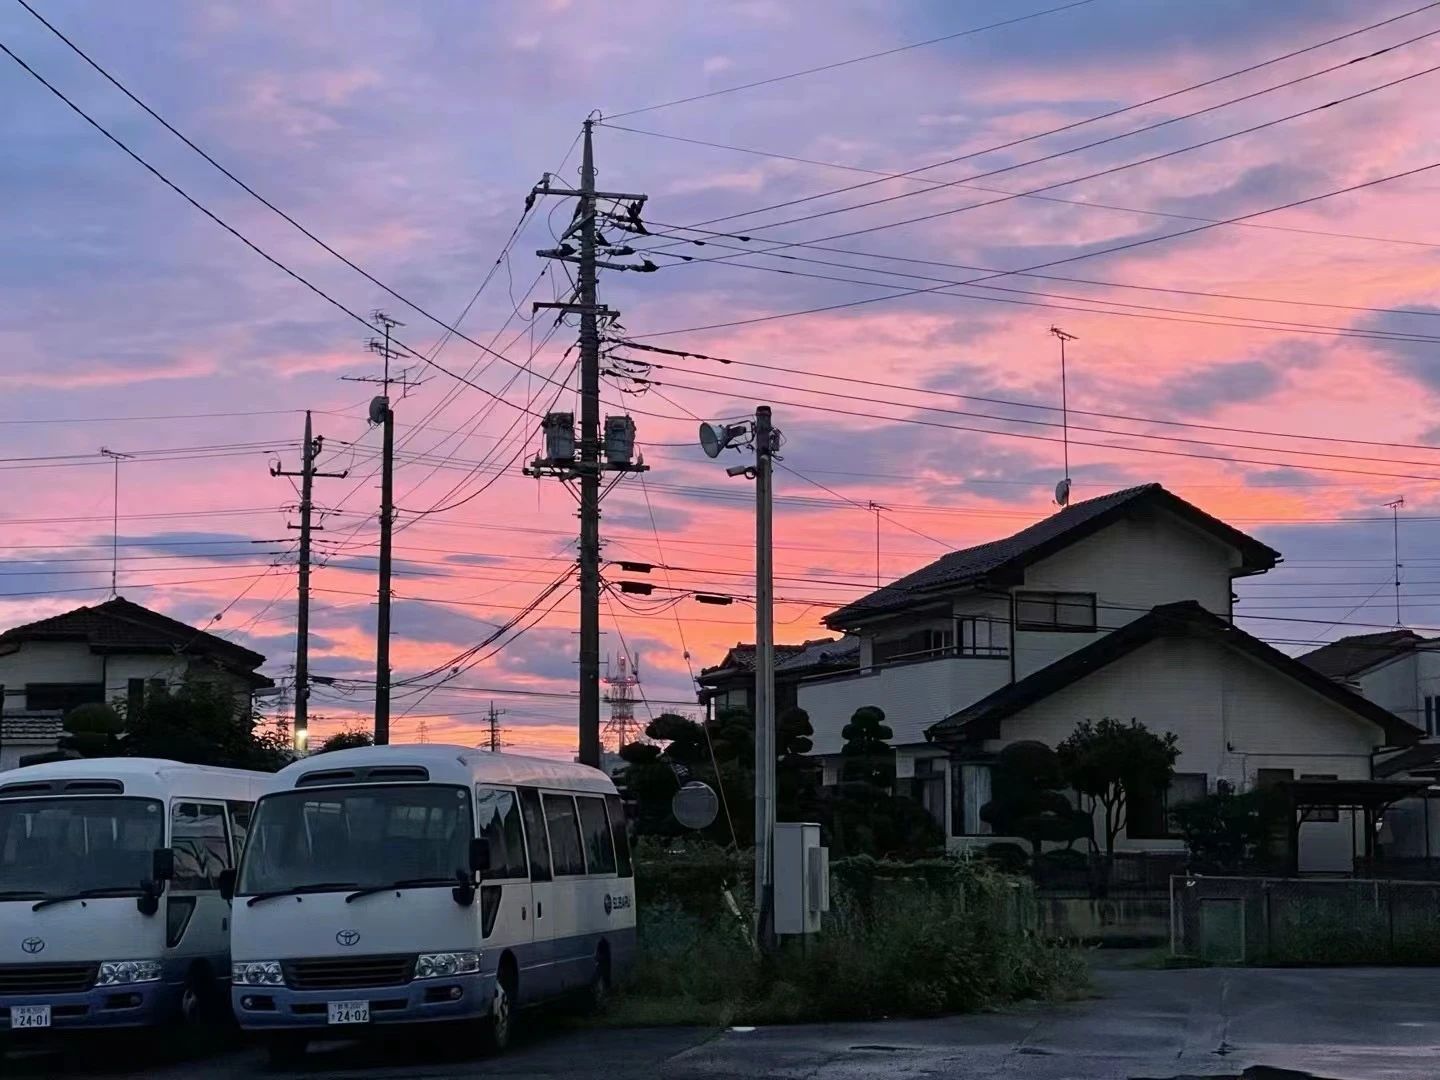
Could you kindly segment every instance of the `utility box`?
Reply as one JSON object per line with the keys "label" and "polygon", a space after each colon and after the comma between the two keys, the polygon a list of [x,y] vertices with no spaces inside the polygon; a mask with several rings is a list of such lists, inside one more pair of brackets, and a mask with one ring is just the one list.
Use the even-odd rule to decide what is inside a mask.
{"label": "utility box", "polygon": [[776,934],[787,935],[813,934],[820,930],[822,914],[829,910],[829,851],[820,842],[820,825],[813,823],[776,823],[774,827],[773,852],[774,866],[774,929]]}
{"label": "utility box", "polygon": [[566,412],[553,412],[547,414],[542,423],[545,446],[545,461],[549,463],[573,462],[575,456],[576,444],[574,428],[574,414]]}
{"label": "utility box", "polygon": [[605,453],[607,462],[612,465],[629,465],[633,462],[636,427],[632,418],[627,415],[605,416],[604,427]]}

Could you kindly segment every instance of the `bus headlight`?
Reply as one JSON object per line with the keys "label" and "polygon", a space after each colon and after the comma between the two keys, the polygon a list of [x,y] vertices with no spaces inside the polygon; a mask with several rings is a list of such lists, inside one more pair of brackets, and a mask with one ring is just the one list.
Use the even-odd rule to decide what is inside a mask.
{"label": "bus headlight", "polygon": [[162,966],[159,960],[128,960],[126,961],[107,961],[100,964],[96,982],[96,986],[108,986],[152,982],[160,980],[162,976]]}
{"label": "bus headlight", "polygon": [[418,957],[415,972],[416,979],[443,977],[478,973],[479,969],[480,957],[477,952],[444,952],[446,953],[423,954]]}
{"label": "bus headlight", "polygon": [[280,962],[276,961],[251,961],[232,963],[232,983],[236,985],[277,986],[284,984],[284,977]]}

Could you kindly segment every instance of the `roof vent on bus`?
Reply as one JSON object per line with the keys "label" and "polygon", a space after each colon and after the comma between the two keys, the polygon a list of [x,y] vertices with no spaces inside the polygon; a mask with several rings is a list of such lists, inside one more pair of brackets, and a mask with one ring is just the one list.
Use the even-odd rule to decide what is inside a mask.
{"label": "roof vent on bus", "polygon": [[425,782],[429,780],[429,774],[427,768],[412,766],[392,766],[390,767],[376,767],[367,771],[366,779],[371,782],[395,782],[399,781],[414,782]]}
{"label": "roof vent on bus", "polygon": [[122,782],[117,780],[103,779],[99,780],[83,779],[65,782],[62,790],[66,794],[121,794],[125,790]]}
{"label": "roof vent on bus", "polygon": [[355,770],[328,770],[303,774],[296,783],[296,787],[314,786],[341,783],[352,783],[357,781]]}
{"label": "roof vent on bus", "polygon": [[430,779],[427,768],[415,766],[376,766],[367,768],[322,770],[303,774],[296,783],[296,787],[305,787],[350,784],[399,782],[425,782]]}
{"label": "roof vent on bus", "polygon": [[20,798],[37,795],[46,795],[52,792],[52,784],[46,780],[39,782],[31,782],[13,783],[0,786],[0,798]]}

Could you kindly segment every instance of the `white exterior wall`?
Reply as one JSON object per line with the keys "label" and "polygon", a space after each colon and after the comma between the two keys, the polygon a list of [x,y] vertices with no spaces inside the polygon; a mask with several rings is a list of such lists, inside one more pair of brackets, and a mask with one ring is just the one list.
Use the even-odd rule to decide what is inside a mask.
{"label": "white exterior wall", "polygon": [[177,657],[154,654],[118,654],[104,655],[93,653],[87,644],[79,642],[25,642],[17,651],[0,656],[0,685],[5,686],[5,712],[19,712],[25,709],[24,688],[27,683],[105,683],[107,701],[126,698],[130,678],[162,678],[171,683],[180,682],[186,670],[187,662]]}
{"label": "white exterior wall", "polygon": [[[1412,651],[1386,663],[1356,675],[1350,684],[1369,700],[1385,708],[1422,729],[1424,724],[1419,674],[1421,662],[1419,653]],[[1426,653],[1427,667],[1440,660]],[[1440,677],[1440,670],[1436,670],[1431,678]]]}
{"label": "white exterior wall", "polygon": [[[1004,738],[992,746],[1030,738],[1057,746],[1082,719],[1137,719],[1156,733],[1175,732],[1181,752],[1175,771],[1206,774],[1210,791],[1220,777],[1243,789],[1253,787],[1259,768],[1292,768],[1296,779],[1305,774],[1333,775],[1345,779],[1369,779],[1371,749],[1383,741],[1382,731],[1257,662],[1214,643],[1189,639],[1160,639],[1001,722]],[[1301,871],[1348,871],[1352,864],[1352,821],[1342,811],[1339,823],[1311,822],[1301,827]],[[1183,850],[1179,840],[1133,840],[1122,834],[1116,850]]]}
{"label": "white exterior wall", "polygon": [[1158,605],[1191,600],[1224,619],[1230,617],[1231,571],[1237,557],[1233,549],[1166,514],[1134,519],[1124,519],[1072,545],[1026,570],[1024,584],[1013,591],[1047,591],[1096,593],[1096,633],[1016,631],[1015,638],[1016,678],[1021,679],[1137,618]]}

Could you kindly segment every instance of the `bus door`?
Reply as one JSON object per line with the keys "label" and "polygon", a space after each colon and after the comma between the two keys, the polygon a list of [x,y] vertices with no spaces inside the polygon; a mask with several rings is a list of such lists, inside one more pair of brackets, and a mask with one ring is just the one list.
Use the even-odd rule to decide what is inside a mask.
{"label": "bus door", "polygon": [[227,829],[225,804],[219,801],[210,802],[197,799],[177,799],[171,806],[171,845],[174,855],[174,876],[167,890],[167,947],[189,957],[210,959],[217,979],[228,970],[230,904],[218,892],[220,873],[233,866],[231,840]]}
{"label": "bus door", "polygon": [[531,927],[531,942],[528,956],[517,952],[521,969],[520,998],[522,1003],[532,1003],[559,992],[563,988],[555,964],[554,946],[556,913],[551,852],[540,793],[535,788],[518,788],[529,861],[531,905],[525,916]]}
{"label": "bus door", "polygon": [[490,867],[483,877],[478,899],[481,917],[482,951],[513,946],[517,956],[524,955],[533,940],[532,895],[521,809],[516,791],[512,788],[476,785],[476,815],[477,835],[488,841]]}

